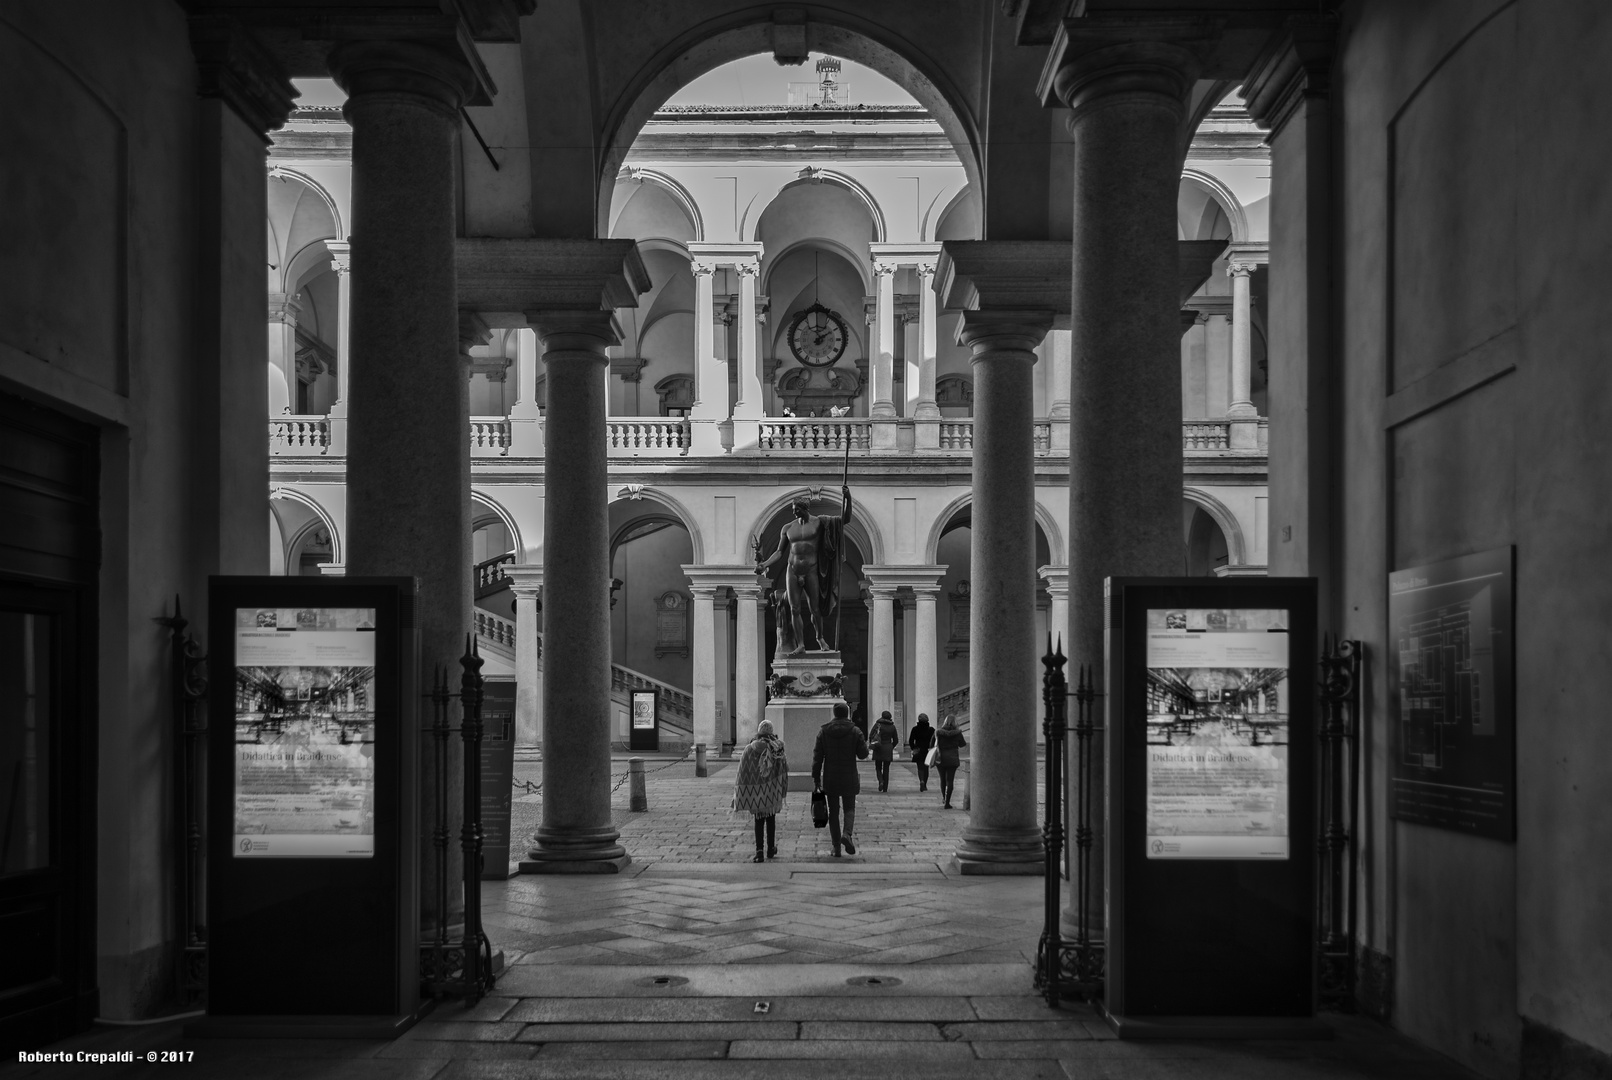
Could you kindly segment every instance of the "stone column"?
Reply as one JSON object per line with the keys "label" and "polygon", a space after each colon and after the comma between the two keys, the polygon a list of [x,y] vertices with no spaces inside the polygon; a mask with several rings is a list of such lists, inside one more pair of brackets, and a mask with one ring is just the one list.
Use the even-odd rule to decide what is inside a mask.
{"label": "stone column", "polygon": [[882,710],[893,710],[894,702],[894,587],[877,585],[869,578],[871,613],[868,647],[868,692],[867,715],[870,721],[877,718]]}
{"label": "stone column", "polygon": [[714,265],[696,261],[690,265],[696,284],[694,321],[695,333],[695,400],[690,411],[690,454],[701,456],[711,456],[724,454],[720,427],[727,417],[728,393],[726,371],[716,358],[715,317],[713,287]]}
{"label": "stone column", "polygon": [[1255,264],[1248,262],[1231,262],[1228,267],[1233,289],[1233,306],[1231,324],[1231,367],[1230,404],[1226,415],[1232,417],[1244,417],[1258,415],[1251,401],[1251,357],[1252,335],[1251,275]]}
{"label": "stone column", "polygon": [[739,280],[739,309],[737,315],[737,398],[733,412],[733,450],[737,453],[756,453],[759,449],[760,422],[764,415],[763,389],[759,364],[757,304],[756,288],[760,260],[739,261],[736,267]]}
{"label": "stone column", "polygon": [[737,700],[735,704],[736,742],[741,747],[748,744],[755,736],[757,725],[762,718],[764,706],[761,677],[762,629],[760,587],[756,584],[738,584],[733,587],[736,595],[737,617],[735,656],[735,689]]}
{"label": "stone column", "polygon": [[908,723],[915,723],[918,713],[926,714],[934,725],[939,723],[938,711],[937,606],[939,587],[937,583],[932,585],[917,584],[913,585],[915,597],[915,658],[914,707]]}
{"label": "stone column", "polygon": [[917,401],[913,413],[915,421],[915,448],[919,450],[934,450],[939,448],[939,422],[941,415],[935,400],[936,361],[938,349],[937,319],[938,299],[934,290],[935,263],[919,263],[916,268],[919,286],[919,348]]}
{"label": "stone column", "polygon": [[1049,363],[1048,380],[1048,416],[1051,423],[1051,448],[1054,453],[1067,453],[1069,446],[1070,390],[1070,332],[1065,329],[1055,329],[1048,333],[1044,348],[1044,355]]}
{"label": "stone column", "polygon": [[1052,324],[1050,312],[1010,311],[964,311],[958,338],[972,350],[975,398],[970,632],[971,742],[971,816],[956,857],[963,874],[1040,873],[1043,865],[1035,795],[1036,687],[1034,469],[1032,382],[1036,348]]}
{"label": "stone column", "polygon": [[[348,428],[346,568],[349,576],[407,576],[415,578],[422,673],[442,664],[455,673],[472,626],[468,412],[468,372],[459,345],[455,250],[459,109],[476,87],[475,75],[457,49],[420,42],[359,41],[340,44],[329,54],[329,69],[348,95],[343,112],[352,129],[353,225]],[[462,778],[458,740],[449,740],[447,807],[459,807]],[[432,882],[436,864],[429,834],[421,833],[421,881]],[[430,821],[435,812],[433,788],[423,786],[420,819]],[[421,917],[428,924],[437,914],[432,889],[424,889]],[[460,876],[458,847],[450,844],[447,871],[450,882]],[[450,917],[463,901],[451,890]]]}
{"label": "stone column", "polygon": [[1040,568],[1038,572],[1044,582],[1050,600],[1049,619],[1049,630],[1055,645],[1061,645],[1067,654],[1069,639],[1069,600],[1068,567],[1047,565]]}
{"label": "stone column", "polygon": [[897,415],[893,398],[893,377],[895,321],[893,283],[895,264],[877,262],[873,269],[875,280],[875,316],[873,357],[874,361],[874,398],[872,416],[877,417],[893,417]]}
{"label": "stone column", "polygon": [[269,414],[273,416],[297,413],[298,382],[296,370],[296,346],[295,333],[300,307],[294,297],[279,293],[271,293],[268,305],[268,356],[270,366],[278,372],[278,380],[271,374],[269,390]]}
{"label": "stone column", "polygon": [[511,432],[510,457],[541,457],[543,452],[541,411],[537,403],[538,343],[535,332],[529,328],[520,328],[514,331],[516,338],[516,400],[510,410]]}
{"label": "stone column", "polygon": [[540,614],[543,567],[524,565],[507,567],[505,572],[515,597],[516,641],[515,651],[516,679],[516,742],[519,747],[540,745],[542,732],[542,680]]}
{"label": "stone column", "polygon": [[337,391],[329,415],[333,417],[346,415],[350,365],[351,275],[351,261],[350,246],[347,242],[331,240],[325,243],[331,254],[331,271],[337,275],[338,285],[337,328]]}
{"label": "stone column", "polygon": [[542,819],[522,872],[617,872],[629,862],[612,822],[609,787],[611,742],[608,485],[606,440],[607,348],[620,342],[619,327],[610,311],[532,311],[527,314],[543,343],[548,399],[545,440],[552,457],[566,466],[546,473],[544,528],[544,620],[564,629],[547,640],[545,663],[558,677],[543,680],[542,722],[544,802]]}
{"label": "stone column", "polygon": [[1204,372],[1205,408],[1203,415],[1207,418],[1225,416],[1231,402],[1233,339],[1230,319],[1227,312],[1216,307],[1204,312],[1205,328],[1205,368]]}
{"label": "stone column", "polygon": [[[1104,619],[1103,584],[1105,577],[1178,575],[1182,557],[1181,510],[1182,492],[1179,258],[1176,215],[1186,97],[1199,72],[1192,50],[1168,39],[1113,45],[1100,40],[1058,70],[1053,87],[1070,112],[1073,139],[1071,441],[1069,600],[1070,637],[1066,652],[1073,668],[1089,663],[1103,694]],[[1104,770],[1098,768],[1093,782],[1093,896],[1104,895]],[[1103,761],[1103,734],[1098,732],[1093,750]],[[1092,929],[1102,931],[1102,907],[1098,904]]]}
{"label": "stone column", "polygon": [[708,584],[693,584],[690,589],[693,595],[692,606],[691,646],[692,656],[693,740],[710,748],[719,744],[715,713],[717,664],[716,659],[716,635],[714,602],[716,587]]}

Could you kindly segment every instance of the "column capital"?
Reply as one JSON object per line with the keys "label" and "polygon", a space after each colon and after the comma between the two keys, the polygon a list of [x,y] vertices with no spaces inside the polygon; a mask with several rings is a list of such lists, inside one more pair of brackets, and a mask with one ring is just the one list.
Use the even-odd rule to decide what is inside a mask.
{"label": "column capital", "polygon": [[206,11],[191,15],[188,21],[191,46],[197,65],[197,92],[200,97],[220,99],[267,142],[266,132],[282,127],[292,109],[298,93],[270,51],[234,17],[220,12]]}
{"label": "column capital", "polygon": [[488,343],[491,337],[492,329],[480,314],[472,310],[461,309],[458,314],[458,344],[461,355],[468,356],[469,350]]}
{"label": "column capital", "polygon": [[1304,101],[1328,98],[1331,90],[1331,70],[1337,32],[1337,18],[1323,13],[1290,16],[1281,30],[1272,36],[1265,50],[1253,65],[1242,87],[1248,113],[1256,124],[1276,137]]}
{"label": "column capital", "polygon": [[349,96],[343,110],[350,123],[371,95],[412,98],[422,105],[456,121],[458,108],[475,102],[479,93],[491,87],[491,81],[473,49],[467,50],[445,34],[441,40],[351,40],[338,43],[330,51],[327,62],[333,78]]}
{"label": "column capital", "polygon": [[1052,311],[1030,311],[1018,310],[996,311],[967,310],[962,313],[957,333],[957,342],[972,349],[974,363],[995,353],[1023,353],[1025,358],[1033,362],[1035,350],[1053,327],[1054,317]]}
{"label": "column capital", "polygon": [[1068,579],[1069,571],[1068,566],[1044,565],[1037,570],[1045,585],[1047,592],[1054,598],[1067,597],[1069,585]]}
{"label": "column capital", "polygon": [[1171,110],[1180,120],[1193,84],[1200,77],[1239,78],[1246,68],[1247,58],[1229,49],[1220,48],[1226,18],[1213,15],[1116,14],[1107,12],[1064,19],[1054,36],[1036,91],[1044,106],[1061,103],[1072,110],[1071,125],[1092,108],[1115,102],[1149,103]]}
{"label": "column capital", "polygon": [[527,321],[541,340],[544,363],[550,362],[554,354],[568,354],[567,359],[583,355],[602,364],[609,364],[608,348],[620,344],[622,337],[621,326],[612,310],[562,310],[540,309],[526,312]]}
{"label": "column capital", "polygon": [[731,588],[735,590],[748,589],[761,590],[761,581],[755,575],[753,566],[729,564],[683,564],[681,568],[689,580],[691,589],[706,589]]}
{"label": "column capital", "polygon": [[904,586],[916,590],[938,590],[940,580],[948,570],[946,566],[935,564],[916,564],[912,565],[864,565],[863,578],[871,588],[893,590]]}
{"label": "column capital", "polygon": [[754,261],[739,262],[735,266],[735,271],[741,279],[748,278],[756,278],[759,274],[759,263]]}
{"label": "column capital", "polygon": [[898,265],[892,262],[875,261],[873,268],[873,274],[878,278],[884,278],[889,277],[895,273]]}
{"label": "column capital", "polygon": [[300,313],[300,304],[294,296],[281,293],[270,293],[267,305],[267,316],[270,321],[295,327]]}
{"label": "column capital", "polygon": [[544,568],[541,564],[507,565],[502,571],[517,599],[538,599],[542,593]]}
{"label": "column capital", "polygon": [[1256,270],[1259,264],[1251,261],[1236,261],[1228,263],[1227,272],[1228,277],[1241,277],[1246,278]]}
{"label": "column capital", "polygon": [[331,256],[331,271],[339,275],[345,275],[351,272],[351,246],[349,242],[338,240],[326,240],[325,245]]}

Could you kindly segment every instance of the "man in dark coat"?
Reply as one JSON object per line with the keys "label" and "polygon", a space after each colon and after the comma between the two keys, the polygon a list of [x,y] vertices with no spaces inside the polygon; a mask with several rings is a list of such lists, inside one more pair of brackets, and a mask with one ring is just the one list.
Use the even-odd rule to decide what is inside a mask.
{"label": "man in dark coat", "polygon": [[[833,856],[840,857],[842,845],[847,854],[857,854],[853,838],[856,795],[861,791],[857,759],[867,759],[869,752],[866,738],[850,720],[847,705],[837,702],[833,707],[833,718],[820,728],[814,747],[812,774],[815,786],[825,793],[829,810],[829,827]],[[841,828],[841,812],[842,804],[844,813],[843,834]]]}
{"label": "man in dark coat", "polygon": [[926,790],[929,776],[929,766],[924,762],[928,751],[933,743],[936,733],[926,713],[919,713],[915,724],[909,735],[907,746],[912,750],[912,759],[917,767],[921,792]]}

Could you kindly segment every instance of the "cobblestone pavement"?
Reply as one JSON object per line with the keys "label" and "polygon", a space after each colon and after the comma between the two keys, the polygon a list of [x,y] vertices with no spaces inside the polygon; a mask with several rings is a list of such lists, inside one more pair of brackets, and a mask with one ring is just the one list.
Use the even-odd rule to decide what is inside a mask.
{"label": "cobblestone pavement", "polygon": [[[616,820],[634,861],[624,874],[601,876],[525,875],[485,885],[483,911],[489,935],[507,962],[493,996],[470,1006],[447,1001],[397,1040],[217,1040],[186,1037],[182,1021],[132,1028],[100,1027],[47,1048],[55,1052],[129,1053],[120,1064],[16,1063],[5,1066],[4,1078],[120,1077],[156,1080],[176,1067],[145,1055],[175,1050],[192,1057],[179,1067],[193,1080],[765,1080],[965,1080],[1476,1080],[1475,1076],[1378,1025],[1356,1017],[1327,1017],[1334,1039],[1317,1042],[1138,1043],[1117,1041],[1093,1009],[1070,1002],[1055,1010],[1031,994],[1031,961],[1040,929],[1041,878],[959,877],[948,864],[968,813],[940,810],[938,792],[918,793],[912,766],[896,766],[890,795],[876,794],[868,766],[857,826],[859,855],[834,860],[809,820],[805,793],[795,794],[779,828],[780,860],[754,865],[751,825],[728,812],[733,763],[712,761],[710,778],[695,778],[691,761],[670,766],[648,780],[650,812],[629,812],[625,785],[615,794]],[[519,802],[514,836],[531,835],[540,802]],[[536,781],[535,764],[523,761],[517,774]]]}
{"label": "cobblestone pavement", "polygon": [[[737,761],[711,759],[707,778],[695,778],[693,761],[646,759],[647,813],[628,810],[629,789],[625,782],[612,793],[613,818],[623,845],[636,861],[660,863],[749,863],[754,854],[752,818],[730,811]],[[942,810],[937,777],[932,769],[929,791],[919,793],[916,769],[909,761],[893,764],[889,794],[878,794],[871,762],[863,762],[854,836],[859,846],[855,864],[936,864],[948,860],[956,849],[969,814],[963,810],[968,764],[958,773],[953,810]],[[811,826],[808,792],[792,792],[776,824],[780,862],[832,861],[827,830]],[[540,815],[542,794],[517,795],[513,805],[511,836],[516,840],[511,865],[524,856],[525,841],[535,833]],[[519,761],[516,779],[536,784],[541,780],[537,761]],[[624,776],[628,767],[625,757],[613,763],[613,773]]]}

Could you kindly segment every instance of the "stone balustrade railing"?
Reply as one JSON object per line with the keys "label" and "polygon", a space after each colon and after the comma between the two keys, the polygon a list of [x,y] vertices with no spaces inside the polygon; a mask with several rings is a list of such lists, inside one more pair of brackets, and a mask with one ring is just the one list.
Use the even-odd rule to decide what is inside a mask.
{"label": "stone balustrade railing", "polygon": [[614,417],[607,422],[609,451],[614,455],[681,455],[687,452],[690,440],[688,419],[684,418],[664,418]]}
{"label": "stone balustrade railing", "polygon": [[691,720],[693,711],[693,697],[688,692],[637,671],[612,663],[612,689],[627,691],[658,691],[660,711]]}
{"label": "stone balustrade railing", "polygon": [[[848,443],[852,450],[868,451],[872,424],[867,418],[818,418],[784,417],[763,419],[760,424],[759,450],[764,455],[844,451]],[[690,432],[687,418],[613,417],[608,420],[609,453],[613,457],[680,457],[689,454]],[[1268,446],[1268,418],[1182,420],[1183,450],[1187,452],[1265,454]],[[328,454],[331,446],[331,422],[327,416],[284,416],[269,420],[270,453],[274,455],[301,456]],[[507,417],[488,416],[470,418],[470,436],[473,457],[510,456],[512,443],[512,423]],[[973,418],[945,418],[937,422],[938,446],[922,454],[970,454],[973,449]],[[1054,420],[1035,420],[1033,436],[1036,453],[1052,453]]]}
{"label": "stone balustrade railing", "polygon": [[505,553],[477,564],[474,568],[474,594],[478,599],[502,588],[506,575],[506,568],[515,563],[515,554]]}
{"label": "stone balustrade railing", "polygon": [[762,420],[760,427],[760,446],[763,451],[844,451],[848,442],[851,449],[867,450],[869,443],[869,421],[865,419],[786,417]]}
{"label": "stone balustrade railing", "polygon": [[507,456],[511,443],[511,425],[508,418],[499,416],[470,417],[470,437],[473,456]]}
{"label": "stone balustrade railing", "polygon": [[966,729],[970,727],[971,711],[971,694],[969,685],[965,685],[940,695],[937,700],[937,715],[932,721],[937,729],[947,715],[953,716],[960,728]]}
{"label": "stone balustrade railing", "polygon": [[510,651],[514,650],[516,642],[516,627],[514,623],[482,609],[477,609],[475,613],[476,633],[478,637]]}
{"label": "stone balustrade railing", "polygon": [[271,455],[286,454],[297,455],[320,454],[328,453],[330,442],[330,423],[328,417],[312,415],[285,415],[269,419],[269,442]]}

